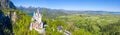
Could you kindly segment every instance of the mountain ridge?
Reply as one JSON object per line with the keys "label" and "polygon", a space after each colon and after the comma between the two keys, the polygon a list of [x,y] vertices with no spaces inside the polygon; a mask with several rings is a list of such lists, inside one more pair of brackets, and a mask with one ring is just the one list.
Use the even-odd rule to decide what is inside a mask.
{"label": "mountain ridge", "polygon": [[0,0],[0,8],[3,8],[8,9],[6,8],[16,9],[15,5],[9,0]]}
{"label": "mountain ridge", "polygon": [[31,7],[33,6],[27,7],[27,8],[23,6],[21,6],[17,7],[17,8],[25,12],[29,12],[33,13],[33,12],[37,10],[35,9],[39,9],[41,11],[45,9],[49,10],[47,11],[51,11],[54,12],[52,11],[59,12],[63,12],[67,14],[77,14],[75,13],[80,14],[114,14],[112,15],[120,14],[120,12],[108,11],[96,11],[92,10],[80,11],[81,10],[78,11],[74,10],[70,10],[58,9],[53,9],[40,7]]}

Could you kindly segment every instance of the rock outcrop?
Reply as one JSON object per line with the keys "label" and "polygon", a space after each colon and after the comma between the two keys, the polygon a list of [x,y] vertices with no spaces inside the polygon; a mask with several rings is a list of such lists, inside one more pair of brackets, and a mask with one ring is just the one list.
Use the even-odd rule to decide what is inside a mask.
{"label": "rock outcrop", "polygon": [[6,9],[7,8],[16,9],[16,8],[13,3],[9,0],[0,0],[0,8],[5,8]]}
{"label": "rock outcrop", "polygon": [[8,12],[6,16],[8,16],[11,20],[12,24],[15,24],[16,22],[16,20],[18,17],[16,13],[17,12],[11,11],[9,12]]}

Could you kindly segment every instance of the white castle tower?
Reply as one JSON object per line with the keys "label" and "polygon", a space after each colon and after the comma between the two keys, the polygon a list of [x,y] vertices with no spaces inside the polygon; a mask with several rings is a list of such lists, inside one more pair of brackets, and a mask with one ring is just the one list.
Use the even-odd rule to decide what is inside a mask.
{"label": "white castle tower", "polygon": [[45,32],[45,28],[44,30],[42,20],[42,15],[40,13],[38,8],[37,12],[34,12],[32,20],[34,22],[31,22],[30,26],[30,30],[34,29],[40,33],[44,33]]}
{"label": "white castle tower", "polygon": [[39,10],[38,8],[36,13],[35,11],[32,19],[32,21],[37,20],[37,22],[41,23],[41,19],[42,17],[39,11]]}

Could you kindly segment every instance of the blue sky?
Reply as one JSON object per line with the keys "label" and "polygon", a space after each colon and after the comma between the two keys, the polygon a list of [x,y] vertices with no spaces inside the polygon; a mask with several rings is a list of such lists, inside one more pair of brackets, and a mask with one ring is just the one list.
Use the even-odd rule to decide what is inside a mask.
{"label": "blue sky", "polygon": [[120,12],[120,0],[10,0],[17,6],[23,6],[27,7],[31,6],[36,7],[42,7],[54,9],[59,9],[72,10],[93,10],[97,11],[95,10],[104,11],[111,11]]}

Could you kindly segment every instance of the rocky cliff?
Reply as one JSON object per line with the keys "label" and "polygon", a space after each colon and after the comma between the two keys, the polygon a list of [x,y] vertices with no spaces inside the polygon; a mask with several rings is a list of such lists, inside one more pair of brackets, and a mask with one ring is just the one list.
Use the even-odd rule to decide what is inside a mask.
{"label": "rocky cliff", "polygon": [[13,3],[9,0],[0,0],[0,8],[6,8],[4,9],[9,8],[15,9],[16,8]]}
{"label": "rocky cliff", "polygon": [[[12,23],[14,23],[16,19],[15,17],[17,17],[16,14],[16,12],[8,10],[9,9],[16,9],[16,8],[13,3],[9,0],[0,0],[0,35],[13,35]],[[5,14],[5,13],[9,13],[10,14]]]}
{"label": "rocky cliff", "polygon": [[[16,9],[15,5],[9,0],[0,0],[0,7],[1,9],[0,10],[2,10],[5,9],[3,10],[8,9]],[[11,11],[7,12],[8,14],[3,14],[9,16],[10,19],[14,22],[15,22],[15,18],[17,17],[16,14],[16,12]],[[4,11],[0,11],[3,12],[4,13]]]}

